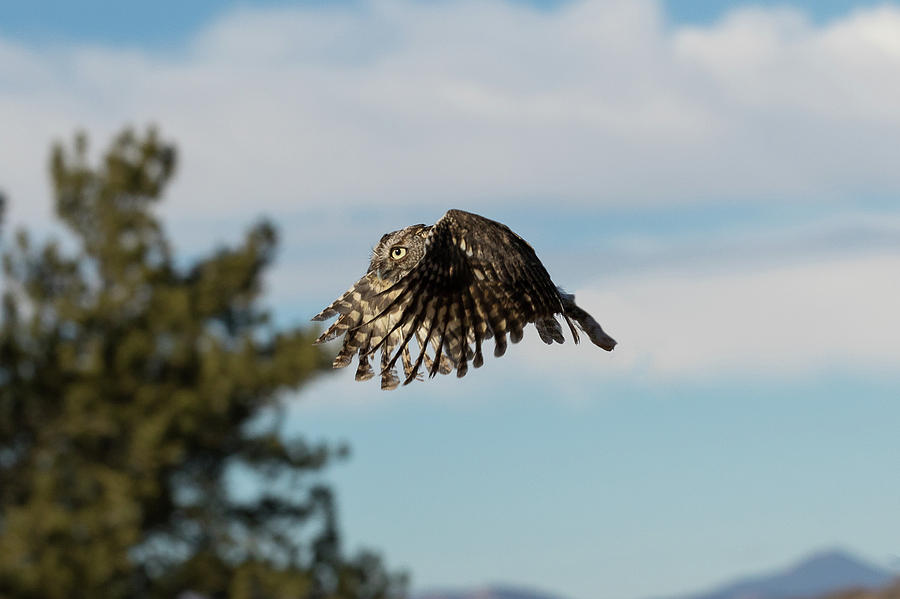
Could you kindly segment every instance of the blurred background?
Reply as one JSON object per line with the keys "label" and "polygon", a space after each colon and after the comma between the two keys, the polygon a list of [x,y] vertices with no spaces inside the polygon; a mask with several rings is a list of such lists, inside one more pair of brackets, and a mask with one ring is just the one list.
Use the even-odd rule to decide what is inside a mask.
{"label": "blurred background", "polygon": [[[182,435],[151,476],[168,536],[194,522],[193,547],[211,547],[203,528],[210,496],[254,507],[240,515],[245,531],[220,523],[232,546],[254,538],[259,510],[302,519],[316,513],[325,526],[298,550],[317,584],[243,593],[230,568],[244,558],[218,556],[216,577],[188,570],[158,593],[200,592],[206,596],[394,596],[373,550],[421,597],[538,597],[640,599],[698,593],[750,574],[852,573],[771,594],[739,588],[744,597],[809,596],[847,586],[888,584],[900,565],[900,316],[900,3],[862,0],[440,0],[63,2],[0,3],[0,189],[7,200],[1,242],[10,255],[4,289],[8,297],[0,346],[3,424],[0,544],[16,559],[0,567],[0,596],[72,596],[45,587],[48,559],[78,580],[83,566],[43,551],[64,536],[73,545],[123,529],[114,521],[70,535],[93,492],[63,502],[38,474],[56,452],[90,451],[93,465],[117,444],[60,441],[80,415],[91,431],[111,388],[123,407],[135,398],[122,373],[163,381],[176,331],[193,330],[190,367],[146,397],[145,411],[107,424],[125,443],[191,373],[206,390],[180,397],[157,438]],[[433,223],[451,207],[503,221],[532,244],[553,277],[620,342],[611,355],[589,345],[544,346],[530,328],[522,342],[460,380],[444,376],[387,393],[327,368],[333,344],[320,355],[307,350],[310,318],[360,277],[381,234],[415,223]],[[192,553],[147,523],[148,504],[133,500],[142,523],[119,541],[122,577],[115,590],[97,573],[99,596],[138,596],[129,564],[143,561],[142,590]],[[126,364],[112,374],[135,300],[154,285],[181,290],[202,308],[147,334],[160,366]],[[262,439],[282,466],[314,472],[305,513],[252,500],[283,484],[286,473],[257,472]],[[47,268],[67,281],[65,261],[33,248],[54,239],[88,270],[74,287],[95,290],[45,316]],[[205,488],[185,465],[196,437],[212,430],[196,472],[215,472]],[[104,331],[117,331],[90,367],[78,359]],[[118,257],[142,267],[139,286],[122,294],[108,284],[135,276]],[[75,340],[65,361],[41,371],[49,347]],[[262,367],[270,369],[220,390],[209,381]],[[208,366],[196,330],[209,332],[220,370]],[[171,293],[142,315],[176,317]],[[63,520],[51,535],[28,537],[51,512]],[[119,472],[131,472],[144,454],[162,451],[148,441]],[[250,563],[281,541],[269,539],[248,553]],[[30,231],[31,246],[15,239],[19,229]],[[346,575],[356,581],[339,590],[333,581]],[[345,450],[350,458],[320,469]],[[243,407],[222,409],[217,396]],[[63,464],[59,481],[78,471]],[[267,567],[285,573],[277,555]],[[233,414],[227,425],[209,414]]]}

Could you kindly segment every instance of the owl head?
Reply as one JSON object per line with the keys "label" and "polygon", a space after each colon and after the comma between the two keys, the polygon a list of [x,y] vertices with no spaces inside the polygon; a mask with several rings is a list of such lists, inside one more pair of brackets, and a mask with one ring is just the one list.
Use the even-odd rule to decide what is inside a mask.
{"label": "owl head", "polygon": [[425,250],[425,240],[431,227],[423,224],[417,224],[384,235],[373,251],[369,269],[369,273],[375,273],[379,278],[392,284],[398,281],[410,271],[419,261],[423,257]]}

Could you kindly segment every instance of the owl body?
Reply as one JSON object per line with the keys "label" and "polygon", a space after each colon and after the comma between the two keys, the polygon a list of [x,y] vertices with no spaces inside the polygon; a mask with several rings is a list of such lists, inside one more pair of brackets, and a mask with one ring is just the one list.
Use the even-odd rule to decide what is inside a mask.
{"label": "owl body", "polygon": [[366,380],[375,374],[368,359],[381,351],[380,369],[382,389],[394,389],[399,383],[395,366],[401,360],[406,384],[417,378],[423,365],[430,376],[456,371],[459,377],[466,375],[470,360],[475,368],[483,365],[483,341],[493,338],[495,357],[505,354],[508,334],[514,344],[522,339],[524,326],[533,322],[545,344],[565,341],[556,315],[562,315],[576,343],[580,340],[576,326],[587,334],[593,343],[610,352],[616,343],[589,314],[575,304],[573,295],[562,292],[554,283],[529,244],[501,223],[464,211],[450,209],[435,225],[416,224],[384,235],[374,249],[368,271],[353,287],[313,318],[317,320],[339,317],[315,342],[319,343],[344,335],[343,345],[333,364],[336,369],[349,365],[354,355],[358,355],[357,380]]}

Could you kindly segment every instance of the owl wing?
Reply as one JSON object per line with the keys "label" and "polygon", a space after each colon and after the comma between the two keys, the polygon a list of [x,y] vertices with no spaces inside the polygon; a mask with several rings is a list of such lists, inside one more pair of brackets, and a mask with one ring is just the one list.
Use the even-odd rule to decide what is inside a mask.
{"label": "owl wing", "polygon": [[[316,321],[326,320],[337,315],[338,319],[315,340],[316,345],[331,340],[341,335],[345,335],[342,347],[333,362],[333,368],[342,368],[349,365],[354,354],[359,353],[359,363],[355,380],[367,380],[374,375],[369,359],[372,338],[380,341],[386,337],[394,343],[385,344],[390,352],[401,333],[396,332],[388,337],[386,327],[392,326],[392,319],[388,316],[376,317],[390,304],[391,298],[396,297],[393,292],[385,293],[391,287],[390,283],[379,279],[375,273],[370,272],[361,278],[341,296],[312,319]],[[395,388],[399,382],[392,371],[382,376],[382,388]],[[407,348],[405,364],[410,362]]]}
{"label": "owl wing", "polygon": [[[382,349],[383,354],[390,349],[393,353],[385,365],[391,371],[400,356],[406,357],[412,337],[416,338],[418,355],[406,372],[405,384],[414,379],[424,360],[430,376],[456,368],[457,376],[465,376],[470,359],[476,368],[483,364],[482,341],[493,336],[495,356],[503,356],[507,347],[506,334],[515,343],[522,339],[524,326],[535,321],[544,342],[563,342],[562,331],[553,315],[563,313],[577,342],[577,333],[564,312],[563,299],[530,245],[504,225],[477,215],[457,210],[449,210],[432,228],[426,240],[424,257],[401,280],[380,294],[381,308],[366,325],[378,325],[380,333],[370,339],[370,353]],[[434,357],[425,354],[430,345]]]}

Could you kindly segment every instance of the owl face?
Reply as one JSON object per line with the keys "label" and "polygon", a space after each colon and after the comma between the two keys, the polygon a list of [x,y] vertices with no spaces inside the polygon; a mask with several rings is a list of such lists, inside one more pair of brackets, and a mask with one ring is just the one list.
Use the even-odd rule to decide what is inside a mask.
{"label": "owl face", "polygon": [[369,269],[369,273],[375,273],[379,278],[392,284],[397,282],[415,266],[424,255],[425,247],[425,239],[431,227],[422,224],[418,224],[393,232],[384,235],[374,249]]}

